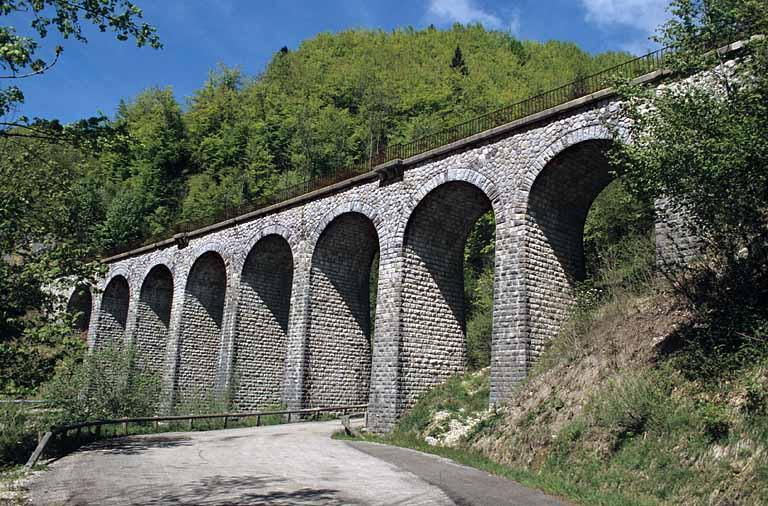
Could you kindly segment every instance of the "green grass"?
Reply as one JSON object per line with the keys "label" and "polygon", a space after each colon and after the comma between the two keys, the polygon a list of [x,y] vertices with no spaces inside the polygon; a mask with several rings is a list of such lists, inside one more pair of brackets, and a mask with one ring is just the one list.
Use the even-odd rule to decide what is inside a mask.
{"label": "green grass", "polygon": [[[364,436],[365,440],[415,449],[447,458],[584,505],[768,505],[768,363],[765,309],[727,301],[715,311],[681,320],[679,308],[670,294],[648,290],[620,293],[595,304],[584,304],[564,333],[547,351],[561,356],[540,362],[534,374],[517,389],[509,409],[487,410],[488,376],[486,371],[454,377],[425,394],[388,435]],[[438,423],[434,415],[440,410],[460,420],[483,413],[484,418],[453,448],[427,445],[424,437],[438,435],[447,421]],[[675,329],[655,348],[647,329]]]}

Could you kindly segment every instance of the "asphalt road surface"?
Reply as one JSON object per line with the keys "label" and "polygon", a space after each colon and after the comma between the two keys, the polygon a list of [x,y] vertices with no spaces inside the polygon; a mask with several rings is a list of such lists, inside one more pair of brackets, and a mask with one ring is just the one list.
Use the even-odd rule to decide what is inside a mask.
{"label": "asphalt road surface", "polygon": [[349,442],[330,439],[331,434],[341,428],[335,421],[204,432],[172,433],[121,438],[91,445],[50,464],[49,469],[34,476],[30,483],[30,501],[36,505],[177,505],[268,505],[272,506],[337,505],[518,505],[522,506],[563,505],[559,501],[504,479],[433,456],[410,450],[369,443]]}

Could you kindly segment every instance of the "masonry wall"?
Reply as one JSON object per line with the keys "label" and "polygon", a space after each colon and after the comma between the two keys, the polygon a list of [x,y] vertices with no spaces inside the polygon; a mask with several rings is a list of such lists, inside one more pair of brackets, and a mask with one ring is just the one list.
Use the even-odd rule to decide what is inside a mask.
{"label": "masonry wall", "polygon": [[261,239],[254,247],[246,259],[241,278],[234,352],[234,364],[232,384],[234,394],[233,399],[238,409],[251,410],[279,405],[282,401],[282,389],[287,341],[288,323],[294,265],[290,246],[284,238],[274,234]]}
{"label": "masonry wall", "polygon": [[80,334],[84,341],[86,340],[91,318],[93,301],[91,293],[89,289],[80,287],[75,289],[68,301],[66,311],[70,314],[76,314],[78,315],[74,322],[74,329]]}
{"label": "masonry wall", "polygon": [[528,203],[524,268],[527,280],[529,299],[530,352],[532,362],[550,339],[556,337],[562,323],[567,317],[573,301],[573,290],[575,283],[584,279],[583,231],[587,215],[594,200],[612,179],[605,153],[610,144],[605,141],[585,141],[563,151],[550,161],[537,176],[530,191]]}
{"label": "masonry wall", "polygon": [[[163,262],[171,268],[176,288],[169,326],[166,359],[166,391],[188,392],[216,384],[234,386],[239,404],[253,407],[276,398],[274,372],[280,367],[279,341],[285,339],[281,402],[292,407],[370,400],[370,422],[374,431],[386,431],[423,390],[465,367],[464,316],[460,304],[460,252],[469,223],[492,205],[497,222],[491,373],[491,401],[503,401],[527,373],[545,341],[555,334],[572,299],[571,283],[583,268],[581,241],[584,212],[605,181],[593,175],[605,163],[598,145],[623,132],[627,124],[616,102],[606,98],[552,114],[454,149],[406,161],[404,173],[379,181],[374,173],[313,196],[147,252],[111,261],[109,276],[123,275],[139,288],[149,267]],[[269,259],[276,268],[245,268],[256,238],[277,233],[291,245],[293,269],[286,330],[284,308],[268,311],[271,297],[285,301],[289,262]],[[367,281],[370,262],[377,247],[381,257],[374,337],[371,344]],[[95,314],[92,322],[106,323],[108,319]],[[140,323],[133,332],[143,332]]]}
{"label": "masonry wall", "polygon": [[166,366],[166,354],[173,296],[173,278],[169,269],[161,265],[152,269],[148,274],[142,285],[137,312],[137,318],[134,345],[135,344],[138,364],[150,371],[161,375],[164,371]]}
{"label": "masonry wall", "polygon": [[96,347],[105,344],[122,342],[124,337],[129,307],[129,286],[127,280],[121,276],[115,276],[110,282],[102,295],[101,300],[96,337]]}
{"label": "masonry wall", "polygon": [[655,203],[656,211],[655,236],[657,261],[665,268],[675,268],[700,258],[704,251],[705,245],[701,239],[697,236],[691,225],[691,221],[684,210],[676,207],[667,199],[660,199]]}
{"label": "masonry wall", "polygon": [[368,399],[371,363],[371,335],[369,279],[372,261],[379,247],[375,228],[367,217],[358,213],[345,213],[331,222],[320,237],[314,251],[311,267],[311,313],[306,357],[307,369],[304,386],[307,405],[314,407],[365,403]]}
{"label": "masonry wall", "polygon": [[176,401],[182,403],[210,395],[214,391],[224,315],[224,304],[227,284],[226,275],[226,268],[222,259],[217,253],[209,252],[198,259],[192,268],[186,284],[178,350],[177,369],[175,381]]}
{"label": "masonry wall", "polygon": [[402,309],[402,345],[400,359],[402,395],[405,409],[409,408],[424,391],[444,381],[450,376],[464,371],[467,359],[463,266],[464,246],[468,232],[479,217],[490,209],[490,200],[477,188],[464,182],[450,182],[435,189],[424,198],[413,213],[407,227],[404,251]]}

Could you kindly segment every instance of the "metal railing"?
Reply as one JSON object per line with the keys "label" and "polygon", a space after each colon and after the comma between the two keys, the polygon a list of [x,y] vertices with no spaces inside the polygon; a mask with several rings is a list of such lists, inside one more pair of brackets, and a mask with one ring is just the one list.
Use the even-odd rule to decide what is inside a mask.
{"label": "metal railing", "polygon": [[0,399],[0,404],[24,405],[43,405],[49,402],[45,400],[29,399]]}
{"label": "metal railing", "polygon": [[205,420],[223,420],[223,429],[227,429],[230,420],[238,420],[248,418],[256,418],[255,426],[260,426],[263,418],[269,416],[286,416],[286,423],[292,423],[293,415],[303,416],[311,420],[317,420],[322,413],[331,413],[345,416],[351,413],[367,412],[368,404],[357,404],[318,408],[311,408],[295,410],[279,410],[248,412],[235,412],[192,415],[174,415],[154,417],[141,417],[85,421],[51,427],[49,431],[39,437],[38,445],[26,463],[25,468],[32,468],[40,458],[51,440],[55,437],[67,438],[70,432],[75,431],[78,439],[84,429],[96,429],[96,436],[100,435],[101,427],[109,425],[122,426],[124,435],[129,435],[128,424],[154,425],[155,430],[159,429],[159,424],[165,422],[188,422],[188,430],[194,430],[194,421]]}
{"label": "metal railing", "polygon": [[144,246],[173,238],[177,234],[186,233],[274,205],[368,172],[374,167],[393,160],[404,160],[479,134],[609,88],[618,80],[631,80],[664,69],[669,57],[674,52],[669,48],[663,48],[584,77],[518,102],[424,136],[410,142],[389,145],[354,165],[337,169],[330,174],[305,180],[268,196],[261,197],[241,205],[226,208],[215,214],[198,220],[179,222],[168,231],[143,239],[123,244],[104,253],[106,258]]}

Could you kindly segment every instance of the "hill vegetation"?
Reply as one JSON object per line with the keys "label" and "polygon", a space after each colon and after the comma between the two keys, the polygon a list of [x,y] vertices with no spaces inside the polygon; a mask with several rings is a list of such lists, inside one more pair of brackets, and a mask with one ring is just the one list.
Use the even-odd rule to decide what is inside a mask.
{"label": "hill vegetation", "polygon": [[302,43],[296,51],[278,50],[262,74],[256,77],[245,76],[238,68],[218,68],[184,105],[176,102],[171,89],[151,89],[120,105],[114,123],[126,136],[119,148],[99,157],[83,176],[102,185],[101,204],[104,219],[99,236],[103,248],[162,231],[177,221],[207,217],[221,209],[276,192],[307,177],[318,176],[360,162],[383,145],[411,140],[434,130],[524,98],[591,72],[627,60],[627,53],[609,53],[591,56],[570,43],[520,41],[505,33],[485,30],[480,26],[455,26],[448,31],[403,29],[392,32],[356,30],[318,36]]}

